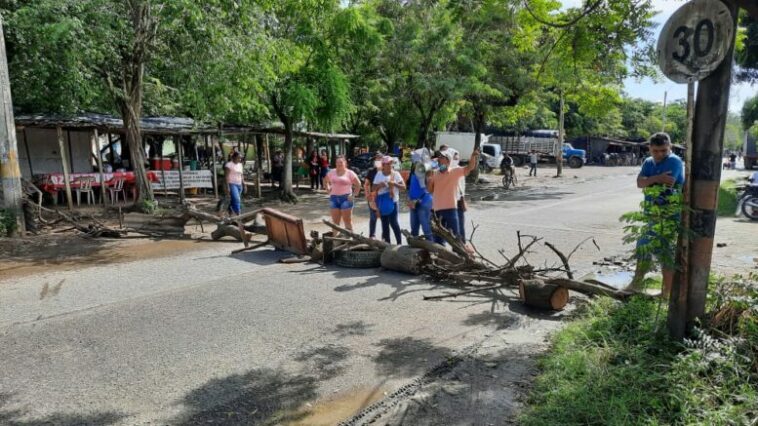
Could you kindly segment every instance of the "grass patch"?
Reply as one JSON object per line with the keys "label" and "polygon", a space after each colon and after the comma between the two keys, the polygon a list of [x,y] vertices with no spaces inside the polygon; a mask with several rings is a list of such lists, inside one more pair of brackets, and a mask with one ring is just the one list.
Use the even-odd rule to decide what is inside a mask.
{"label": "grass patch", "polygon": [[[758,295],[755,291],[746,299],[745,292],[734,298],[726,297],[710,304],[715,312],[729,312],[719,316],[720,320],[736,318],[729,327],[741,322],[741,332],[728,337],[723,324],[683,344],[670,341],[665,334],[665,307],[652,300],[636,298],[624,304],[607,298],[599,298],[584,307],[578,319],[553,336],[552,350],[540,360],[541,374],[536,381],[520,423],[526,425],[717,425],[748,424],[758,417],[758,373],[755,362],[758,324]],[[734,310],[727,300],[739,300],[741,310]]]}
{"label": "grass patch", "polygon": [[733,179],[730,179],[725,181],[720,185],[717,211],[718,217],[733,216],[737,208],[738,200],[737,190],[736,189],[737,181]]}

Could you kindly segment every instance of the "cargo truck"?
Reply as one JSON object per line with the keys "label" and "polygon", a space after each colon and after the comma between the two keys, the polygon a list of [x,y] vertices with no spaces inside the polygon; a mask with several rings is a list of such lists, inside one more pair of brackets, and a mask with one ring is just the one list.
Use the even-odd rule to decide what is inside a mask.
{"label": "cargo truck", "polygon": [[[502,151],[508,154],[513,159],[516,166],[520,166],[528,162],[529,153],[533,150],[539,155],[541,162],[555,162],[555,147],[559,143],[558,132],[554,130],[534,130],[518,134],[491,135],[488,140],[490,144],[496,144],[502,146]],[[568,143],[563,143],[561,149],[564,161],[572,168],[580,168],[586,163],[586,154],[585,150],[577,149]]]}
{"label": "cargo truck", "polygon": [[745,141],[742,152],[743,156],[744,166],[746,170],[750,170],[758,166],[758,152],[756,140],[756,137],[746,130],[745,135]]}

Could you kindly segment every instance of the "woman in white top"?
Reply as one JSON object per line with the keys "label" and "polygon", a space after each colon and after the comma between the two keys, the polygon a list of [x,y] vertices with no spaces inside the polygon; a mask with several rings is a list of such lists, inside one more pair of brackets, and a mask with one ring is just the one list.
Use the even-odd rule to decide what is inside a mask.
{"label": "woman in white top", "polygon": [[[381,172],[377,173],[373,182],[373,190],[377,192],[377,205],[380,211],[382,228],[382,238],[385,242],[390,243],[390,228],[392,228],[397,244],[401,244],[401,232],[398,220],[399,206],[399,192],[406,187],[405,183],[401,175],[397,171],[393,170],[393,161],[392,157],[386,156],[382,160],[382,168]],[[389,198],[394,206],[391,210],[388,208],[390,200],[381,200],[382,197]]]}
{"label": "woman in white top", "polygon": [[234,152],[231,157],[231,161],[227,162],[225,166],[227,187],[230,198],[230,208],[234,216],[241,214],[241,198],[243,191],[243,166],[241,163],[241,157],[238,152]]}

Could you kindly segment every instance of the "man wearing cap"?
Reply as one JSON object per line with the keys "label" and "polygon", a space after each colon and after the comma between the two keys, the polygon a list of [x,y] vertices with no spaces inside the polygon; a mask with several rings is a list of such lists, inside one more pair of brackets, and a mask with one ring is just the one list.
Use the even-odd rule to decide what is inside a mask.
{"label": "man wearing cap", "polygon": [[[472,172],[477,166],[479,158],[479,150],[475,149],[468,164],[465,168],[450,165],[454,162],[454,155],[449,149],[444,151],[440,151],[438,159],[439,165],[439,171],[429,179],[429,190],[433,195],[433,209],[436,217],[440,220],[442,225],[463,241],[464,237],[461,232],[461,228],[459,223],[458,206],[458,202],[460,191],[459,186],[460,180]],[[436,242],[443,244],[444,242],[441,238],[435,237]]]}
{"label": "man wearing cap", "polygon": [[[637,179],[637,185],[645,194],[644,210],[651,211],[655,207],[665,209],[672,206],[684,183],[684,165],[682,159],[671,152],[671,142],[668,134],[660,132],[652,135],[649,141],[649,148],[651,156],[644,161]],[[641,291],[644,277],[652,265],[652,257],[656,257],[661,264],[663,278],[662,293],[665,297],[669,295],[674,275],[675,247],[679,225],[679,217],[678,213],[668,218],[663,218],[660,223],[648,223],[645,235],[641,237],[637,243],[637,266],[634,278],[629,288]]]}

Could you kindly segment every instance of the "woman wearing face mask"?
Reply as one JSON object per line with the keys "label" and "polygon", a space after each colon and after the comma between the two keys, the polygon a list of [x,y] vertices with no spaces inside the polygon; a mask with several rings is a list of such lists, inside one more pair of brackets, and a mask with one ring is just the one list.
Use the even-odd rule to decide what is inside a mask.
{"label": "woman wearing face mask", "polygon": [[401,244],[401,232],[398,220],[399,204],[399,194],[402,189],[405,189],[405,183],[399,173],[393,169],[393,161],[392,157],[386,156],[382,158],[382,169],[380,173],[377,173],[373,183],[373,189],[377,191],[377,206],[381,216],[382,232],[382,238],[385,242],[390,243],[390,228],[392,228],[397,244]]}
{"label": "woman wearing face mask", "polygon": [[375,238],[376,234],[376,228],[378,216],[376,202],[376,193],[372,189],[373,182],[377,174],[382,167],[382,161],[383,155],[381,152],[377,151],[374,156],[374,167],[369,170],[364,180],[364,190],[366,195],[369,208],[369,238]]}
{"label": "woman wearing face mask", "polygon": [[411,232],[412,236],[418,236],[421,229],[425,238],[431,241],[433,237],[431,226],[432,203],[433,199],[427,188],[427,178],[432,175],[431,168],[433,164],[429,163],[429,169],[424,162],[423,152],[415,151],[412,155],[413,168],[409,178],[408,186],[409,190],[408,195],[408,205],[410,214]]}
{"label": "woman wearing face mask", "polygon": [[[453,160],[453,153],[448,150],[440,152],[438,159],[439,165],[439,172],[431,177],[428,184],[429,192],[433,194],[433,208],[435,216],[440,220],[441,224],[462,241],[463,237],[459,223],[458,214],[458,205],[459,183],[460,179],[468,175],[478,164],[479,154],[479,150],[474,150],[466,168],[458,167],[449,167]],[[442,238],[435,236],[435,241],[441,244],[445,244]]]}
{"label": "woman wearing face mask", "polygon": [[359,177],[351,170],[347,169],[347,162],[343,156],[338,156],[335,161],[335,169],[329,171],[324,179],[325,188],[330,195],[330,208],[333,223],[340,226],[340,222],[344,223],[345,228],[352,231],[352,211],[354,204],[354,197],[360,193],[361,186]]}

